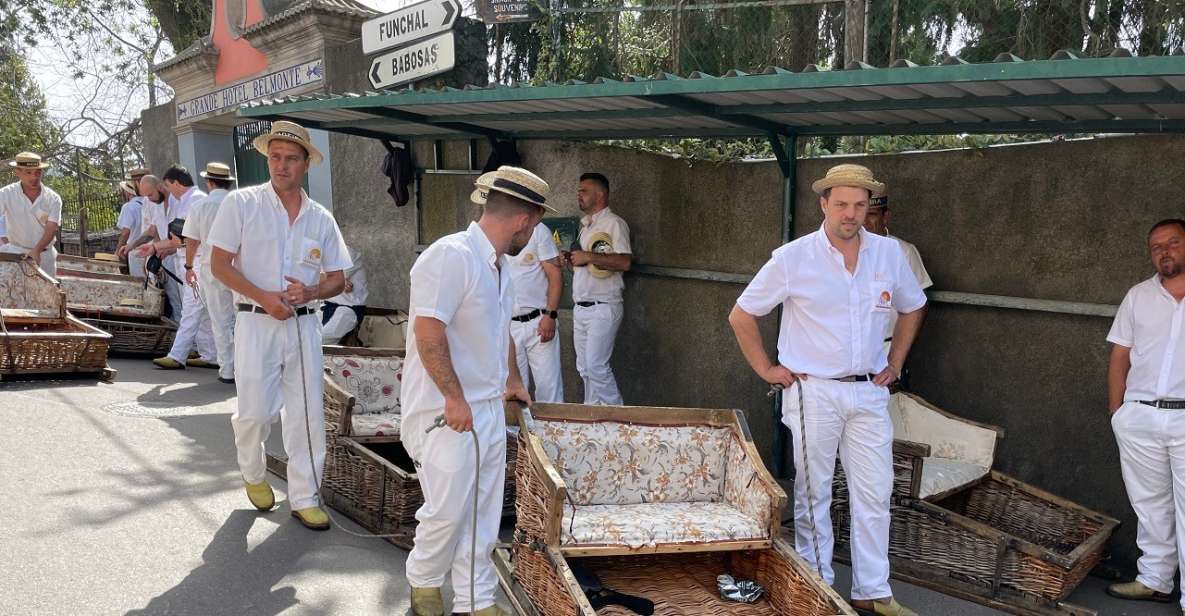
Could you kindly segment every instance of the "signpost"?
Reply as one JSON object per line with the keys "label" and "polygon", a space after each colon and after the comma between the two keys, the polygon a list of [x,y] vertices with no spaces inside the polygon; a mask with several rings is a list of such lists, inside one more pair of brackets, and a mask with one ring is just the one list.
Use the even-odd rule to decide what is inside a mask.
{"label": "signpost", "polygon": [[378,89],[388,88],[414,81],[451,70],[455,65],[455,39],[452,30],[431,38],[379,56],[373,59],[368,75],[372,86]]}
{"label": "signpost", "polygon": [[462,10],[459,0],[424,0],[362,23],[362,44],[364,53],[369,54],[404,45],[451,30]]}

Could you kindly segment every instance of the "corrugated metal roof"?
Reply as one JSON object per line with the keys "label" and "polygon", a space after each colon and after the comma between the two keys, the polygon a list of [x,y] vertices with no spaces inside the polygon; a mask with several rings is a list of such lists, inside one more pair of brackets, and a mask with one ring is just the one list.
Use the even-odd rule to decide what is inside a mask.
{"label": "corrugated metal roof", "polygon": [[330,13],[361,17],[370,17],[378,14],[378,12],[363,4],[354,0],[306,0],[264,20],[250,26],[243,31],[244,35],[266,28],[280,22],[297,16],[310,10],[317,9]]}
{"label": "corrugated metal roof", "polygon": [[883,70],[855,62],[844,71],[822,71],[813,66],[797,73],[773,67],[757,75],[734,71],[719,77],[696,72],[685,78],[670,74],[533,86],[498,86],[457,89],[312,95],[249,103],[238,112],[244,117],[294,120],[312,128],[380,138],[470,138],[483,136],[523,139],[576,139],[806,135],[1067,132],[1185,132],[1185,56],[1080,59],[1061,52],[1049,60],[1023,61],[1006,54],[991,63],[969,64],[955,58],[935,67],[899,63]]}

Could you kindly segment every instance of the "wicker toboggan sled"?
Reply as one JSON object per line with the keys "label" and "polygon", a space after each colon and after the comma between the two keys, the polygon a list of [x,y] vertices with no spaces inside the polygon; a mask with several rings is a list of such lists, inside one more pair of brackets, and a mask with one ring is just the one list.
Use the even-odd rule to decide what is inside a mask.
{"label": "wicker toboggan sled", "polygon": [[114,377],[115,371],[107,367],[107,356],[111,335],[75,318],[66,311],[65,296],[57,283],[32,262],[19,255],[0,254],[0,380],[10,380],[33,375],[60,374],[85,374],[108,380]]}
{"label": "wicker toboggan sled", "polygon": [[[512,551],[498,550],[495,561],[504,587],[519,613],[546,616],[626,615],[633,612],[612,604],[595,611],[573,568],[592,573],[607,588],[653,601],[656,615],[801,616],[855,614],[851,609],[778,535],[786,495],[767,472],[751,440],[742,412],[725,410],[537,404],[528,411],[515,407],[511,413],[519,424],[517,520]],[[716,577],[724,573],[763,584],[766,594],[754,604],[726,601],[719,596]]]}

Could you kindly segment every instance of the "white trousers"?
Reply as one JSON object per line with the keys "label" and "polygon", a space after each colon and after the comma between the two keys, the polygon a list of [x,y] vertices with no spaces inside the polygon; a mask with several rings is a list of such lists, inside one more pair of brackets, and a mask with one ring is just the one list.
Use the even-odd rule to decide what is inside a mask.
{"label": "white trousers", "polygon": [[620,405],[624,404],[610,363],[617,333],[623,317],[623,305],[619,303],[601,303],[588,307],[574,306],[574,346],[578,372],[582,378],[584,386],[584,404]]}
{"label": "white trousers", "polygon": [[[423,588],[441,588],[446,575],[450,575],[454,593],[453,612],[469,612],[494,605],[497,579],[492,560],[492,552],[496,544],[502,511],[506,455],[505,443],[506,433],[503,402],[499,399],[470,403],[481,452],[480,477],[475,504],[474,492],[476,464],[473,437],[470,433],[458,433],[447,427],[436,428],[426,435],[425,430],[443,410],[418,413],[406,417],[401,430],[408,453],[419,462],[418,477],[426,501],[416,514],[417,524],[413,549],[406,560],[407,579],[411,586]],[[476,606],[470,605],[470,570],[474,506],[477,510],[475,580],[473,592]]]}
{"label": "white trousers", "polygon": [[[163,285],[163,290],[168,301],[172,309],[172,319],[180,324],[183,314],[183,308],[184,304],[181,286],[166,273],[162,270],[158,278]],[[162,259],[162,268],[166,268],[170,271],[177,275],[180,280],[185,281],[183,268],[177,264],[176,254]],[[175,270],[181,270],[180,274]]]}
{"label": "white trousers", "polygon": [[[1125,402],[1110,420],[1118,444],[1122,473],[1127,492],[1138,521],[1136,541],[1142,555],[1138,561],[1138,581],[1148,588],[1170,594],[1174,587],[1174,575],[1179,567],[1185,567],[1185,534],[1176,531],[1185,528],[1185,421],[1185,411],[1159,409],[1136,402]],[[1181,604],[1185,608],[1185,596]]]}
{"label": "white trousers", "polygon": [[[792,432],[796,473],[794,485],[796,550],[830,585],[834,583],[833,557],[834,538],[830,512],[835,463],[837,451],[847,476],[851,511],[852,600],[866,600],[890,597],[888,551],[890,520],[890,503],[893,481],[892,452],[893,428],[888,412],[889,389],[867,382],[845,383],[819,378],[807,378],[804,391],[807,469],[803,465],[803,450],[797,385],[783,391],[783,422]],[[814,512],[809,511],[807,485],[808,468]],[[815,534],[817,538],[820,563],[815,560]],[[812,514],[815,532],[811,528]]]}
{"label": "white trousers", "polygon": [[185,363],[191,350],[196,349],[201,359],[212,362],[216,361],[217,355],[210,316],[205,305],[199,298],[195,297],[193,288],[187,285],[180,291],[182,312],[173,344],[167,356],[180,363]]}
{"label": "white trousers", "polygon": [[209,316],[219,368],[219,376],[227,379],[234,378],[234,334],[236,309],[231,290],[214,278],[213,273],[203,269],[198,272],[199,286]]}
{"label": "white trousers", "polygon": [[[279,417],[282,422],[284,448],[288,457],[287,474],[289,503],[293,510],[319,505],[317,489],[322,477],[326,445],[324,422],[320,317],[317,313],[280,321],[265,314],[236,312],[235,336],[237,407],[231,418],[240,469],[244,480],[250,483],[262,482],[266,475],[265,446],[272,424]],[[302,379],[302,356],[304,371]]]}
{"label": "white trousers", "polygon": [[560,339],[557,325],[556,335],[547,343],[542,342],[538,333],[540,317],[528,322],[512,321],[510,330],[515,346],[517,364],[524,383],[528,388],[533,380],[535,386],[534,399],[539,402],[564,402],[563,389]]}
{"label": "white trousers", "polygon": [[323,326],[322,337],[323,344],[330,345],[336,345],[357,326],[358,321],[357,316],[350,306],[339,305],[330,318]]}

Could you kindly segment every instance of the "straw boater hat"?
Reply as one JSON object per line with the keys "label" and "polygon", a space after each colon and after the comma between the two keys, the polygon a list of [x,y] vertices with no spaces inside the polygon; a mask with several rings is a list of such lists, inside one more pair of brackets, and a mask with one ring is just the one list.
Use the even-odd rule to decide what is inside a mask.
{"label": "straw boater hat", "polygon": [[230,167],[225,164],[217,162],[208,163],[205,171],[198,173],[203,178],[208,179],[230,181],[235,181],[236,179],[231,173]]}
{"label": "straw boater hat", "polygon": [[266,157],[268,153],[268,146],[272,140],[278,139],[295,143],[303,147],[308,153],[311,166],[322,163],[322,154],[312,145],[308,131],[296,123],[281,120],[273,123],[270,132],[259,136],[253,142],[256,150]]}
{"label": "straw boater hat", "polygon": [[139,180],[145,176],[150,174],[152,170],[142,167],[138,167],[133,169],[128,172],[130,180],[135,181]]}
{"label": "straw boater hat", "polygon": [[45,169],[49,167],[49,163],[44,163],[40,155],[30,152],[22,152],[17,154],[13,160],[9,161],[8,165],[13,168],[36,169]]}
{"label": "straw boater hat", "polygon": [[510,166],[501,166],[495,171],[483,174],[475,182],[475,189],[471,195],[471,200],[483,206],[486,202],[489,191],[498,191],[539,206],[552,213],[559,212],[545,202],[550,190],[547,182],[528,170]]}
{"label": "straw boater hat", "polygon": [[137,183],[135,180],[126,180],[119,183],[119,188],[124,192],[133,197],[138,196],[138,192]]}
{"label": "straw boater hat", "polygon": [[840,164],[829,169],[825,177],[815,181],[812,185],[812,190],[817,194],[821,195],[825,190],[839,186],[864,188],[870,191],[873,197],[878,196],[884,192],[885,188],[884,184],[875,180],[871,171],[864,166],[853,164]]}

